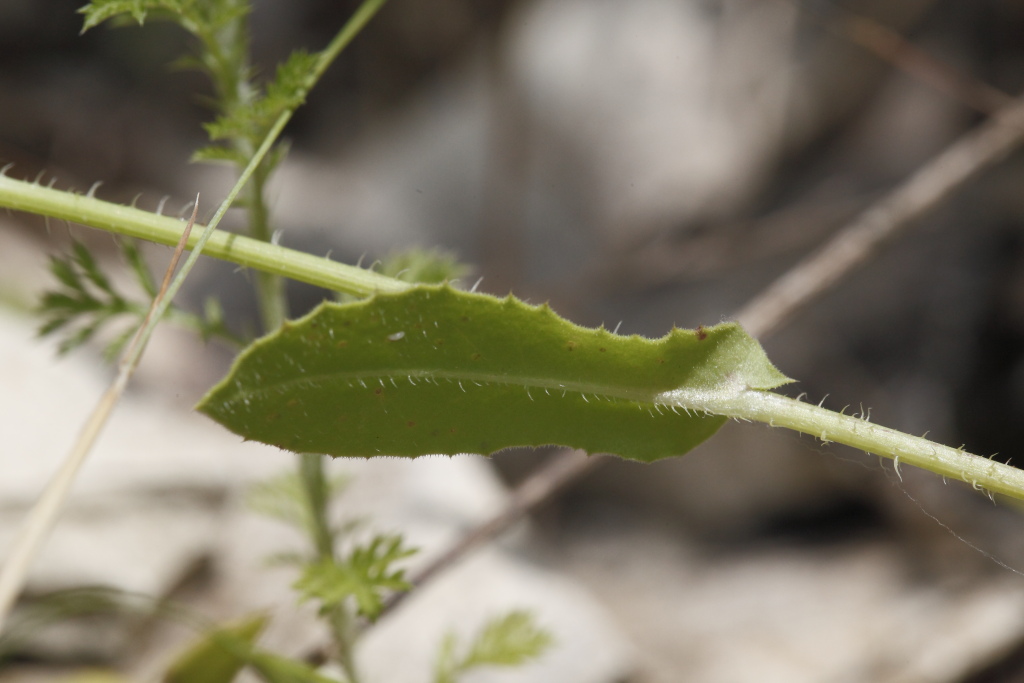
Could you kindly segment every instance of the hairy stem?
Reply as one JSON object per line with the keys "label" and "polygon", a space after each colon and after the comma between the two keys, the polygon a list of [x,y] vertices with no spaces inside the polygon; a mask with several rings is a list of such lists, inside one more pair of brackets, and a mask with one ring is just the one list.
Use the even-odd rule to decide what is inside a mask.
{"label": "hairy stem", "polygon": [[698,409],[736,418],[752,420],[809,434],[827,442],[837,442],[871,453],[893,459],[897,470],[900,464],[909,464],[943,476],[963,481],[979,489],[1024,500],[1024,471],[1012,466],[872,423],[861,417],[837,413],[818,406],[770,392],[747,389],[728,397],[705,397]]}
{"label": "hairy stem", "polygon": [[[0,207],[12,209],[81,224],[110,232],[171,246],[176,245],[181,236],[185,221],[132,208],[0,175]],[[322,287],[362,297],[378,292],[396,292],[411,287],[408,283],[367,270],[234,234],[219,231],[214,233],[204,250],[204,255]],[[198,240],[198,235],[189,237],[188,248],[192,249]]]}

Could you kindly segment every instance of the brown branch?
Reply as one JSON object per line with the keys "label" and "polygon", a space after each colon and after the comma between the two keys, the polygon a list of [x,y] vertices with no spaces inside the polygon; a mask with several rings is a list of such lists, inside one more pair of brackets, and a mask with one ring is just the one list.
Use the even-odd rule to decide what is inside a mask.
{"label": "brown branch", "polygon": [[782,276],[738,312],[735,317],[752,336],[761,337],[774,331],[796,311],[829,289],[917,219],[935,207],[983,170],[1005,157],[1024,140],[1024,97],[1001,110],[987,122],[960,137],[935,158],[845,227],[829,242]]}
{"label": "brown branch", "polygon": [[960,71],[907,40],[897,32],[877,21],[836,8],[829,11],[840,12],[840,19],[828,23],[830,29],[883,59],[910,76],[929,85],[936,90],[984,114],[993,114],[1009,104],[1013,98],[1000,90],[974,77]]}
{"label": "brown branch", "polygon": [[[525,517],[530,512],[572,482],[577,480],[604,460],[602,456],[587,456],[583,451],[563,450],[552,456],[528,478],[513,491],[505,508],[491,519],[476,527],[442,554],[408,578],[414,590],[424,585],[453,565],[466,555],[497,536]],[[405,592],[392,594],[383,607],[382,616],[395,609],[411,593]]]}

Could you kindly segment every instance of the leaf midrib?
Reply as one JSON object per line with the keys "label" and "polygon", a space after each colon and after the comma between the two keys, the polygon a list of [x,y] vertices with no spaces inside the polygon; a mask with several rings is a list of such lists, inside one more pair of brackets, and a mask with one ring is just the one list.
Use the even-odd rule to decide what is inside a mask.
{"label": "leaf midrib", "polygon": [[654,391],[620,388],[613,385],[532,377],[515,377],[507,375],[466,371],[456,372],[448,370],[413,370],[395,373],[347,371],[312,375],[305,374],[290,380],[281,381],[249,391],[237,391],[234,400],[241,401],[247,398],[262,397],[273,391],[283,391],[324,382],[346,382],[353,389],[352,383],[365,383],[364,389],[376,385],[398,387],[408,383],[410,377],[417,380],[413,386],[423,381],[435,383],[446,382],[455,385],[473,383],[478,389],[490,385],[521,386],[528,392],[532,390],[569,393],[595,397],[599,400],[617,400],[652,405],[663,405],[705,411],[712,400],[717,401],[736,394],[749,387],[740,382],[726,380],[719,386],[702,388],[685,386],[670,390]]}

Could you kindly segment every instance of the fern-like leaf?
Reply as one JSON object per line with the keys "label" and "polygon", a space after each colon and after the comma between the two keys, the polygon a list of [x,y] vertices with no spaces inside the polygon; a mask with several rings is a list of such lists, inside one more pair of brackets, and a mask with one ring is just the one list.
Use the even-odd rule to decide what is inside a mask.
{"label": "fern-like leaf", "polygon": [[385,591],[399,591],[408,590],[410,586],[404,577],[404,570],[392,568],[394,563],[412,555],[417,551],[404,546],[400,535],[378,535],[367,544],[354,548],[348,556],[340,561],[327,559],[308,565],[294,587],[302,594],[304,599],[314,599],[320,602],[323,610],[327,611],[351,599],[355,602],[359,613],[372,620],[379,615],[383,605],[383,595]]}
{"label": "fern-like leaf", "polygon": [[[104,355],[109,359],[115,358],[130,338],[136,326],[144,317],[157,288],[154,278],[134,243],[126,242],[121,245],[124,256],[139,285],[147,294],[146,300],[133,299],[117,290],[87,247],[75,241],[69,255],[51,257],[50,269],[59,286],[43,294],[36,308],[43,321],[37,331],[40,336],[48,336],[58,332],[65,332],[57,351],[65,354],[89,342],[107,325],[120,321],[125,326],[104,349]],[[217,338],[239,348],[245,341],[227,329],[219,303],[208,303],[201,316],[172,305],[168,312],[168,320],[199,333],[204,340]]]}
{"label": "fern-like leaf", "polygon": [[488,666],[512,667],[521,665],[540,656],[553,645],[554,640],[551,634],[537,626],[531,614],[525,611],[513,611],[501,617],[493,619],[486,624],[463,655],[457,655],[457,638],[451,633],[444,638],[435,668],[434,683],[456,683],[459,677],[475,669]]}
{"label": "fern-like leaf", "polygon": [[145,307],[128,299],[117,291],[87,248],[79,242],[74,242],[70,256],[51,256],[50,270],[59,284],[59,289],[44,293],[37,307],[37,311],[44,319],[38,330],[39,336],[46,336],[59,331],[67,331],[58,348],[60,353],[66,353],[90,341],[103,326],[115,318],[124,317],[139,319],[144,315]]}
{"label": "fern-like leaf", "polygon": [[152,272],[146,264],[135,240],[126,238],[121,243],[121,250],[126,262],[149,297],[152,298],[157,295],[157,285]]}
{"label": "fern-like leaf", "polygon": [[84,17],[82,33],[108,20],[129,19],[142,26],[151,14],[178,23],[190,32],[200,37],[212,34],[247,14],[249,10],[249,3],[245,0],[92,0],[89,4],[78,10]]}
{"label": "fern-like leaf", "polygon": [[235,165],[241,165],[245,164],[247,160],[245,155],[231,148],[220,145],[209,145],[200,148],[193,153],[190,159],[191,162],[227,163]]}
{"label": "fern-like leaf", "polygon": [[180,15],[184,15],[188,6],[195,3],[179,0],[94,0],[78,10],[85,18],[82,31],[84,32],[110,19],[126,15],[142,26],[150,12],[161,10]]}

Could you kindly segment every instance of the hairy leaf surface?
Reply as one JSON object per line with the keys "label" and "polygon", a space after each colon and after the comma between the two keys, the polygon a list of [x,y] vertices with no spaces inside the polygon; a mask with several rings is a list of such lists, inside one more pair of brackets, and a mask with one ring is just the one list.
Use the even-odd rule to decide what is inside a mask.
{"label": "hairy leaf surface", "polygon": [[547,305],[531,306],[516,299],[461,292],[446,286],[423,286],[396,294],[380,294],[368,300],[347,304],[325,303],[309,315],[254,343],[239,356],[232,371],[200,402],[198,409],[243,437],[300,452],[316,452],[339,456],[418,456],[427,454],[490,453],[512,446],[562,445],[644,461],[683,454],[713,434],[726,418],[703,414],[700,396],[748,389],[769,389],[790,381],[770,364],[759,345],[737,325],[728,323],[695,330],[675,330],[657,340],[580,327],[557,316]]}

